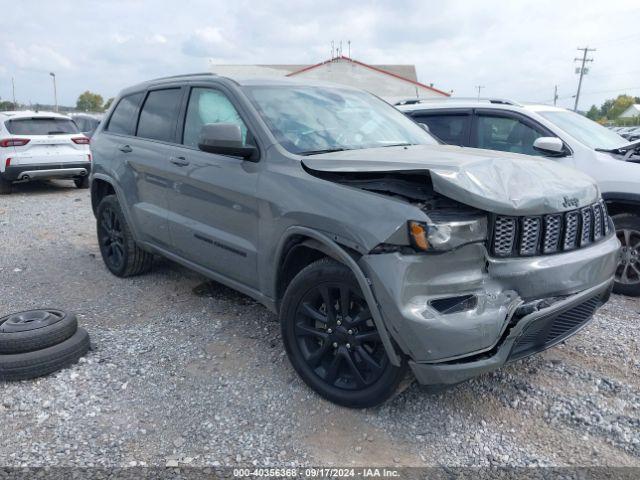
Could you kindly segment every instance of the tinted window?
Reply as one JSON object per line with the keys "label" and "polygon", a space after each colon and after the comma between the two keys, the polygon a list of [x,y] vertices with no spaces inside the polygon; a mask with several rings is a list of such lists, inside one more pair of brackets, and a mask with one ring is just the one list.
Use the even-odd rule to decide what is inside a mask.
{"label": "tinted window", "polygon": [[475,146],[479,148],[511,152],[532,155],[543,155],[532,148],[536,138],[543,136],[543,134],[535,129],[514,118],[484,115],[477,116],[477,125],[475,133]]}
{"label": "tinted window", "polygon": [[119,102],[111,116],[106,130],[110,132],[129,135],[133,135],[135,130],[135,121],[137,117],[138,107],[144,93],[137,93],[122,98]]}
{"label": "tinted window", "polygon": [[468,145],[468,139],[470,123],[470,115],[462,114],[457,115],[453,114],[441,115],[419,115],[414,117],[416,121],[426,124],[429,128],[429,131],[445,143],[455,145],[464,146]]}
{"label": "tinted window", "polygon": [[240,126],[245,143],[246,137],[247,129],[233,105],[227,97],[222,93],[216,90],[201,88],[193,88],[191,92],[185,120],[183,140],[183,144],[189,146],[197,148],[200,131],[203,125],[214,123],[232,123]]}
{"label": "tinted window", "polygon": [[38,117],[40,118],[31,118],[15,119],[7,121],[5,125],[10,133],[16,135],[44,135],[69,134],[78,133],[79,131],[75,123],[70,119]]}
{"label": "tinted window", "polygon": [[181,90],[176,88],[174,89],[154,90],[149,93],[141,111],[140,117],[136,136],[170,142],[175,141],[175,128],[178,115],[181,97]]}

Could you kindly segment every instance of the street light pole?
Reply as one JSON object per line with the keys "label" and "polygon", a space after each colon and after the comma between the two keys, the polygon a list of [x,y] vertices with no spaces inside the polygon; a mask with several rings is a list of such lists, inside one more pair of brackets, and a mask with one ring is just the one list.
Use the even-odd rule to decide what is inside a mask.
{"label": "street light pole", "polygon": [[51,76],[53,80],[54,100],[55,111],[58,112],[57,90],[56,83],[56,77],[55,73],[51,72],[50,71],[50,76]]}

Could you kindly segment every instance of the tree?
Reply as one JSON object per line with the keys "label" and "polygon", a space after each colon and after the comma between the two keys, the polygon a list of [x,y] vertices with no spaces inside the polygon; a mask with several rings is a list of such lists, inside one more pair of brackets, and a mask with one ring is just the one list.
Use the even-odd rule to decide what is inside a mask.
{"label": "tree", "polygon": [[110,97],[105,103],[103,107],[103,110],[108,110],[112,104],[114,100],[114,97]]}
{"label": "tree", "polygon": [[16,106],[13,102],[9,101],[0,101],[0,111],[9,111],[16,110]]}
{"label": "tree", "polygon": [[586,115],[589,119],[596,121],[600,118],[600,110],[596,105],[592,105]]}
{"label": "tree", "polygon": [[76,105],[76,109],[83,111],[89,111],[98,112],[103,110],[103,98],[98,94],[93,93],[87,90],[79,96]]}
{"label": "tree", "polygon": [[635,102],[635,98],[627,95],[619,95],[615,100],[612,107],[607,114],[607,118],[611,120],[616,119],[630,106]]}

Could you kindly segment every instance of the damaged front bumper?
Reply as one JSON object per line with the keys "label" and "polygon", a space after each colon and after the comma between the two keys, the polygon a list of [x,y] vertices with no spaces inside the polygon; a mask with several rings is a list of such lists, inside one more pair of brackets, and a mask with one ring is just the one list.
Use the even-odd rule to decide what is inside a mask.
{"label": "damaged front bumper", "polygon": [[553,304],[552,306],[529,314],[519,319],[514,325],[507,329],[497,345],[488,352],[453,361],[436,363],[421,363],[410,361],[409,363],[419,383],[426,385],[442,385],[458,383],[483,373],[493,371],[508,363],[547,349],[576,333],[586,325],[597,309],[608,300],[613,284],[611,280],[602,284]]}
{"label": "damaged front bumper", "polygon": [[[608,295],[617,260],[619,241],[613,235],[589,247],[559,254],[536,257],[496,259],[488,256],[483,244],[472,244],[447,253],[432,255],[405,255],[394,253],[365,255],[360,260],[360,266],[370,280],[387,328],[402,351],[411,358],[411,366],[421,383],[455,383],[500,366],[513,358],[511,351],[520,335],[530,323],[564,312],[565,306],[576,306],[596,296],[601,299]],[[532,347],[537,351],[551,346],[545,341]],[[558,341],[575,332],[576,328],[567,330]],[[589,317],[601,303],[594,301],[595,306]]]}

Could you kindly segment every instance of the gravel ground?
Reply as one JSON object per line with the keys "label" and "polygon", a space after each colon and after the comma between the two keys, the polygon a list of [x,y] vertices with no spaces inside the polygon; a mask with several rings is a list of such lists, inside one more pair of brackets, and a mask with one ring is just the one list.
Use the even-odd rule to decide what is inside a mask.
{"label": "gravel ground", "polygon": [[88,194],[63,181],[19,186],[17,192],[0,200],[0,313],[44,306],[73,310],[92,337],[93,351],[73,367],[39,380],[0,384],[0,466],[174,466],[178,465],[239,466],[335,465],[440,466],[572,466],[640,466],[640,300],[614,296],[586,329],[556,348],[438,394],[428,394],[415,385],[380,408],[358,411],[340,408],[317,397],[296,376],[284,355],[275,316],[251,299],[167,261],[157,260],[152,273],[125,281],[109,274],[100,259]]}

